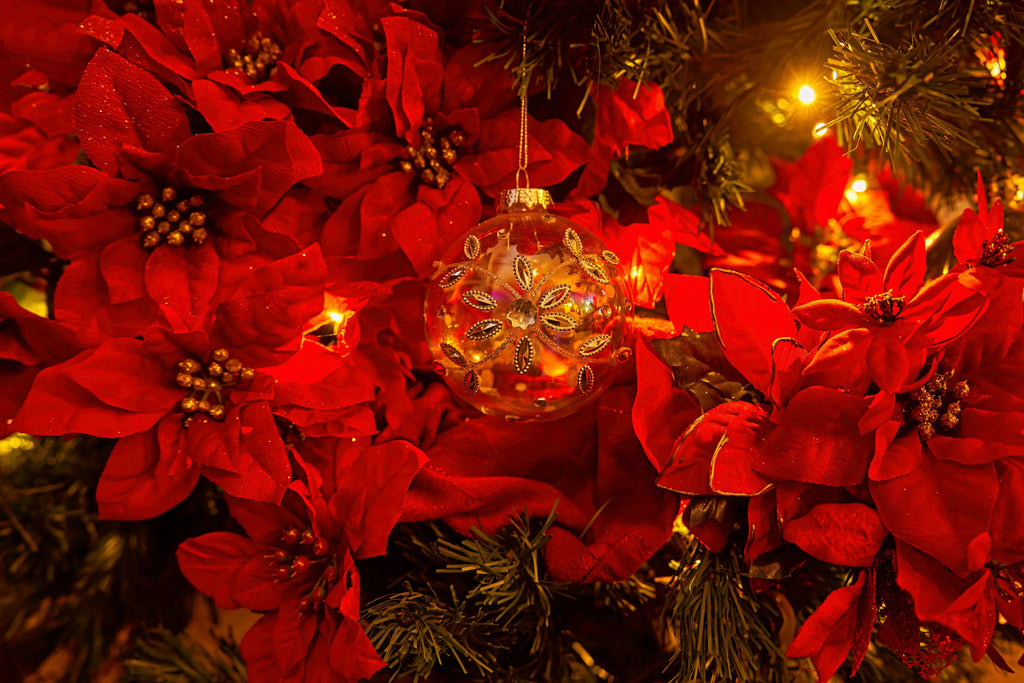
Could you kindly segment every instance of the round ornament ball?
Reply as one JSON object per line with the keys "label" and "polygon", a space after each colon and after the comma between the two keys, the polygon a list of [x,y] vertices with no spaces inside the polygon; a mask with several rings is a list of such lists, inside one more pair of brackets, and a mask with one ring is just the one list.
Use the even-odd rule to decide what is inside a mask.
{"label": "round ornament ball", "polygon": [[631,304],[627,282],[617,256],[596,236],[568,220],[547,212],[551,196],[544,190],[520,189],[503,192],[498,204],[498,215],[477,225],[448,251],[428,286],[425,304],[426,333],[437,371],[454,391],[483,412],[513,420],[548,420],[563,417],[590,402],[613,382],[617,366],[627,361],[632,353],[627,343]]}

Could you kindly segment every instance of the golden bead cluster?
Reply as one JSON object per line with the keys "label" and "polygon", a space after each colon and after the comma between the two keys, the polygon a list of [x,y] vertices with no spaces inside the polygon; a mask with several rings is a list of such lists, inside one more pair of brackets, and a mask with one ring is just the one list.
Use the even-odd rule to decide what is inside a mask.
{"label": "golden bead cluster", "polygon": [[400,161],[401,168],[407,173],[417,171],[422,182],[442,190],[449,181],[454,171],[453,167],[458,159],[458,148],[465,143],[465,134],[460,128],[455,128],[445,136],[437,138],[434,120],[430,117],[426,117],[420,130],[420,147],[416,148],[409,144],[406,149],[411,159]]}
{"label": "golden bead cluster", "polygon": [[953,383],[954,370],[943,373],[938,373],[922,387],[913,391],[910,396],[910,402],[907,407],[909,423],[917,425],[918,434],[922,442],[926,441],[935,436],[938,428],[946,432],[952,431],[959,423],[959,417],[962,411],[960,401],[968,397],[971,389],[965,380]]}
{"label": "golden bead cluster", "polygon": [[993,267],[1006,264],[1012,261],[1011,255],[1013,250],[1013,246],[1006,234],[1001,228],[991,239],[983,242],[980,263],[987,266]]}
{"label": "golden bead cluster", "polygon": [[205,366],[195,359],[186,359],[178,362],[178,372],[175,379],[178,386],[190,390],[189,395],[181,400],[180,406],[185,413],[184,423],[187,428],[195,415],[201,414],[215,420],[223,420],[226,415],[222,392],[227,387],[251,380],[256,374],[252,368],[245,367],[239,359],[231,357],[227,349],[219,348],[213,351],[212,356],[213,360]]}
{"label": "golden bead cluster", "polygon": [[261,32],[256,32],[247,38],[241,51],[234,49],[229,49],[226,57],[227,67],[237,69],[241,71],[254,82],[262,82],[273,73],[277,61],[282,53],[282,48],[270,38],[263,36]]}
{"label": "golden bead cluster", "polygon": [[894,296],[891,292],[887,292],[880,294],[871,296],[866,299],[862,305],[862,311],[876,320],[883,325],[889,325],[895,322],[905,305],[905,296]]}
{"label": "golden bead cluster", "polygon": [[169,185],[159,192],[159,199],[150,193],[141,194],[137,199],[136,210],[140,215],[138,223],[142,231],[142,247],[153,248],[163,243],[169,246],[178,247],[188,243],[202,244],[208,236],[206,214],[200,210],[204,203],[203,197],[197,193],[179,200],[179,192]]}

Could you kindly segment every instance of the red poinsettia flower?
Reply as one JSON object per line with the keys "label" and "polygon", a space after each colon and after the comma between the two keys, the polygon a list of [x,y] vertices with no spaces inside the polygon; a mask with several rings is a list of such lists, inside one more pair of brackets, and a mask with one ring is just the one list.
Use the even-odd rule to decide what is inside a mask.
{"label": "red poinsettia flower", "polygon": [[186,497],[202,473],[234,496],[277,501],[291,479],[291,466],[271,410],[275,379],[260,369],[279,365],[297,351],[306,321],[322,310],[322,283],[327,271],[316,248],[257,270],[230,301],[218,306],[210,332],[173,333],[151,326],[140,338],[114,338],[39,372],[11,428],[39,435],[89,434],[119,438],[98,484],[97,497],[100,513],[106,518],[141,519],[159,515]]}
{"label": "red poinsettia flower", "polygon": [[889,395],[896,392],[908,381],[918,376],[929,350],[939,348],[959,336],[977,320],[987,305],[986,298],[960,285],[955,275],[944,276],[925,285],[926,257],[923,236],[917,232],[894,255],[883,273],[870,258],[870,245],[866,244],[863,254],[845,251],[840,256],[838,272],[843,289],[843,300],[819,299],[796,306],[793,313],[801,323],[813,329],[837,333],[829,339],[833,349],[842,352],[822,357],[821,363],[848,364],[864,367],[860,377],[853,375],[847,388],[861,388],[868,378]]}
{"label": "red poinsettia flower", "polygon": [[[100,170],[84,166],[9,173],[0,178],[0,198],[11,213],[15,227],[29,237],[47,239],[58,256],[71,260],[58,286],[54,314],[95,344],[110,335],[133,336],[155,322],[179,333],[206,324],[212,311],[252,269],[307,246],[316,235],[299,224],[308,213],[290,211],[287,224],[268,214],[297,181],[320,172],[319,157],[309,141],[292,123],[256,122],[225,133],[190,136],[187,112],[155,78],[109,51],[101,50],[86,69],[76,101],[77,129],[84,149]],[[263,226],[256,216],[267,217]]]}
{"label": "red poinsettia flower", "polygon": [[1024,241],[1010,242],[1004,230],[1004,213],[1001,201],[997,199],[989,210],[980,174],[978,180],[978,212],[969,208],[965,209],[953,235],[954,254],[959,264],[956,269],[961,284],[970,289],[984,293],[989,301],[989,306],[993,313],[985,318],[995,329],[1016,329],[1024,325],[1024,308],[1021,304],[1019,292],[1021,286],[1019,279],[1024,278],[1024,259],[1020,258],[1024,249]]}
{"label": "red poinsettia flower", "polygon": [[[351,130],[313,138],[325,162],[325,173],[306,184],[343,202],[324,228],[323,245],[328,256],[355,256],[366,261],[381,258],[401,250],[421,278],[431,275],[434,263],[453,242],[481,219],[483,212],[479,190],[491,195],[514,185],[518,150],[519,112],[510,77],[497,63],[477,65],[486,53],[477,46],[462,48],[446,60],[437,30],[411,16],[403,15],[381,19],[387,50],[387,78],[365,80],[357,126]],[[535,186],[555,185],[584,163],[587,144],[557,118],[541,122],[532,118],[528,121],[529,183]]]}
{"label": "red poinsettia flower", "polygon": [[514,424],[486,416],[464,422],[439,434],[429,451],[430,461],[412,484],[402,521],[441,520],[466,534],[475,525],[490,533],[508,524],[511,517],[525,512],[542,517],[556,507],[558,518],[544,551],[548,569],[554,579],[580,582],[620,580],[630,575],[667,540],[680,505],[678,497],[654,486],[655,474],[634,434],[629,415],[633,397],[632,387],[613,387],[592,406],[553,424]]}
{"label": "red poinsettia flower", "polygon": [[337,457],[330,498],[322,498],[315,482],[293,482],[279,505],[228,498],[231,513],[248,535],[217,531],[187,541],[179,547],[177,557],[182,571],[191,583],[225,609],[246,608],[266,613],[243,637],[241,650],[253,683],[303,682],[327,680],[353,682],[367,678],[385,666],[359,624],[359,575],[353,560],[385,554],[389,533],[399,517],[409,484],[426,459],[422,452],[407,443],[397,441]]}
{"label": "red poinsettia flower", "polygon": [[[932,365],[933,371],[910,392],[900,395],[892,418],[877,429],[875,454],[869,474],[870,492],[883,523],[899,541],[898,582],[911,594],[919,617],[947,625],[971,644],[977,658],[986,651],[994,627],[996,610],[1006,610],[1008,619],[1020,624],[1018,585],[1024,565],[1017,520],[1024,495],[1024,401],[1017,390],[1024,358],[1024,334],[1022,330],[995,332],[979,322],[979,326],[949,347]],[[1016,603],[996,596],[1018,595]]]}
{"label": "red poinsettia flower", "polygon": [[594,89],[591,98],[595,112],[593,144],[591,144],[585,169],[571,194],[572,197],[586,198],[595,196],[602,192],[606,185],[612,159],[628,154],[630,145],[652,149],[664,147],[672,142],[673,134],[670,115],[665,106],[664,95],[656,84],[641,84],[621,77],[615,87],[601,86]]}
{"label": "red poinsettia flower", "polygon": [[786,652],[786,656],[791,658],[810,657],[814,663],[819,680],[830,681],[853,648],[851,674],[856,673],[867,651],[875,618],[875,573],[873,568],[860,573],[855,581],[850,585],[834,590],[802,625]]}
{"label": "red poinsettia flower", "polygon": [[359,82],[369,74],[374,57],[371,24],[385,11],[385,2],[371,9],[343,0],[288,0],[259,0],[249,3],[231,0],[213,5],[197,0],[162,6],[158,12],[144,16],[129,12],[119,16],[101,5],[83,24],[83,30],[184,94],[217,133],[254,121],[304,119],[314,126],[324,121],[346,126],[353,123]]}

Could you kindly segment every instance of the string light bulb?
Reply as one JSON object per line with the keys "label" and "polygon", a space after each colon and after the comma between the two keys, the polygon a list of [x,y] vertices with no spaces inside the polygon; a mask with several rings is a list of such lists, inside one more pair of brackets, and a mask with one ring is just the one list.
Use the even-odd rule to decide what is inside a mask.
{"label": "string light bulb", "polygon": [[816,94],[814,90],[810,85],[804,84],[799,89],[797,93],[797,97],[800,102],[805,105],[809,105],[814,102],[816,98]]}
{"label": "string light bulb", "polygon": [[813,134],[817,137],[821,137],[825,136],[828,132],[828,128],[827,124],[823,122],[818,122],[815,126],[813,130]]}

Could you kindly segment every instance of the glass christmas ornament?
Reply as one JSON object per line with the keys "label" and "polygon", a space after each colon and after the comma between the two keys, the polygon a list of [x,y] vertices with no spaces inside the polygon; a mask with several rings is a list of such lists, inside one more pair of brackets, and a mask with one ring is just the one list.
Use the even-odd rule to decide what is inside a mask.
{"label": "glass christmas ornament", "polygon": [[627,281],[616,256],[595,236],[570,221],[547,212],[551,197],[545,190],[522,189],[503,192],[498,204],[498,215],[479,224],[449,250],[430,281],[425,302],[426,333],[435,361],[435,368],[452,389],[483,412],[513,420],[546,420],[566,416],[595,398],[613,382],[616,366],[631,357],[626,343],[631,306]]}

